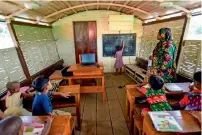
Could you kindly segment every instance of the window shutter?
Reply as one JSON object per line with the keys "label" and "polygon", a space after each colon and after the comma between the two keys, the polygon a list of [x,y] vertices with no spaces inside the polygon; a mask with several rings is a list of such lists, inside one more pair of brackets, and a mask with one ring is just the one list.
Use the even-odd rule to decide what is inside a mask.
{"label": "window shutter", "polygon": [[18,57],[17,52],[15,48],[11,38],[6,24],[1,22],[0,23],[0,93],[1,93],[6,90],[6,83],[10,81],[21,81],[26,79],[26,78],[23,71]]}
{"label": "window shutter", "polygon": [[192,77],[193,77],[193,75],[197,70],[201,70],[201,66],[200,68],[201,62],[201,57],[200,59],[201,55],[201,41],[199,40],[187,40],[186,39],[185,44],[182,50],[183,50],[181,56],[181,61],[179,67],[179,73],[185,76]]}
{"label": "window shutter", "polygon": [[34,26],[25,26],[17,24],[14,24],[14,27],[18,40],[24,56],[25,58],[26,63],[28,67],[30,74],[33,75],[37,73],[47,67],[53,64],[59,60],[59,56],[57,51],[57,47],[52,34],[52,30],[51,28],[47,28]]}
{"label": "window shutter", "polygon": [[159,29],[166,27],[170,28],[172,32],[174,40],[174,42],[177,48],[178,48],[180,40],[182,34],[183,26],[185,19],[179,19],[181,20],[177,20],[165,22],[159,23],[148,25],[143,26],[143,32],[141,42],[139,53],[139,57],[141,57],[147,59],[148,59],[149,56],[152,55],[153,50],[159,41],[158,42],[157,37]]}

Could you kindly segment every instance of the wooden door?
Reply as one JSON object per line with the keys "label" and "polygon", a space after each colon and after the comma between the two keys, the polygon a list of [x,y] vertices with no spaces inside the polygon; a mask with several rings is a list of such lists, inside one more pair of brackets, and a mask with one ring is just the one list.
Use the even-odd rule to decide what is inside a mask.
{"label": "wooden door", "polygon": [[94,21],[90,21],[92,22],[74,22],[74,35],[75,47],[76,63],[79,63],[79,55],[85,53],[95,53],[96,57],[96,62],[97,60],[97,35],[96,22]]}

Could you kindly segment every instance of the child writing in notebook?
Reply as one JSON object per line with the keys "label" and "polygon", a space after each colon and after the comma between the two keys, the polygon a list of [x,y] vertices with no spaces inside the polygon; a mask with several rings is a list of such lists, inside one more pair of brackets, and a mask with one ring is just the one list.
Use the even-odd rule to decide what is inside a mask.
{"label": "child writing in notebook", "polygon": [[141,92],[146,95],[147,98],[147,102],[150,104],[150,108],[146,108],[142,110],[142,113],[149,111],[167,111],[172,110],[171,106],[168,103],[166,98],[164,88],[163,90],[164,83],[163,79],[160,77],[155,75],[151,75],[149,78],[149,84],[145,85],[147,86],[142,86],[140,89]]}
{"label": "child writing in notebook", "polygon": [[[45,76],[41,76],[37,78],[32,82],[32,85],[37,92],[35,95],[32,107],[32,114],[35,116],[52,115],[67,115],[71,115],[70,113],[58,110],[53,110],[51,100],[50,102],[49,95],[51,94],[50,90],[52,89],[52,85],[48,78],[44,77]],[[69,93],[66,93],[56,92],[56,94],[66,98],[70,97]]]}
{"label": "child writing in notebook", "polygon": [[115,75],[121,74],[122,72],[122,68],[124,64],[123,65],[122,53],[123,55],[124,45],[124,41],[122,41],[122,45],[121,46],[117,46],[116,49],[115,58],[116,58],[115,62],[115,66],[114,67],[116,68],[116,72]]}
{"label": "child writing in notebook", "polygon": [[[23,122],[21,118],[16,116],[10,116],[8,117],[7,117],[0,121],[0,131],[1,135],[23,135],[24,129],[24,127]],[[53,116],[49,116],[48,118],[47,116],[46,124],[45,122],[44,129],[42,131],[41,135],[48,135],[51,127],[52,122],[54,118]]]}
{"label": "child writing in notebook", "polygon": [[23,98],[33,97],[33,94],[21,93],[20,90],[20,83],[16,81],[12,81],[14,82],[8,82],[6,86],[7,87],[7,91],[9,92],[8,96],[6,98],[6,105],[7,109],[4,112],[6,116],[14,115],[17,116],[30,116],[32,115],[31,112],[30,112],[23,108],[23,103],[22,105]]}

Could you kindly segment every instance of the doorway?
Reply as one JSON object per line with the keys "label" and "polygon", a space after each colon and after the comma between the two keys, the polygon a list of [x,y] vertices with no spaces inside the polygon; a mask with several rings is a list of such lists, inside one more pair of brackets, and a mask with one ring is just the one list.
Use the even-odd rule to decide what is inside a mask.
{"label": "doorway", "polygon": [[96,57],[96,63],[97,61],[97,33],[96,22],[94,21],[86,21],[84,22],[75,22],[73,23],[74,27],[74,37],[75,47],[76,63],[79,63],[79,55],[85,53],[94,53]]}

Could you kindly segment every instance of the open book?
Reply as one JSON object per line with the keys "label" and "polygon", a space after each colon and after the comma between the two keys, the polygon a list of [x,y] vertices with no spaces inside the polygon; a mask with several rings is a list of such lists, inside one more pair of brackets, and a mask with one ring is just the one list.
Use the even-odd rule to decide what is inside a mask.
{"label": "open book", "polygon": [[165,86],[168,91],[175,92],[182,92],[183,90],[183,89],[174,83],[165,83]]}
{"label": "open book", "polygon": [[149,114],[157,131],[170,132],[179,132],[184,130],[181,127],[174,118],[173,116],[166,112],[149,112]]}
{"label": "open book", "polygon": [[23,135],[41,135],[42,132],[44,128],[44,124],[38,123],[23,123],[24,127],[24,131]]}

